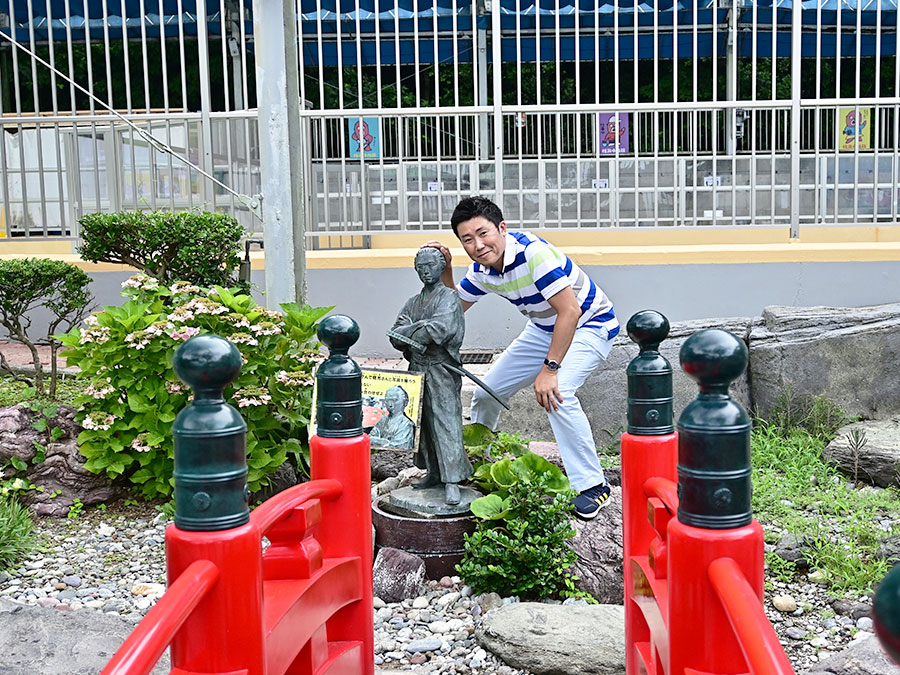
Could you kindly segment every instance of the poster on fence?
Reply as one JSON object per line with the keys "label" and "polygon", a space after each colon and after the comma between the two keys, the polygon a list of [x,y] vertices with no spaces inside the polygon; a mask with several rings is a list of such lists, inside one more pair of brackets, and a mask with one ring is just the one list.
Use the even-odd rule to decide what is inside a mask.
{"label": "poster on fence", "polygon": [[380,159],[380,118],[376,117],[348,118],[349,146],[351,159]]}
{"label": "poster on fence", "polygon": [[838,120],[838,146],[841,151],[867,150],[871,148],[871,108],[840,108]]}
{"label": "poster on fence", "polygon": [[[375,369],[362,369],[362,425],[365,432],[369,434],[371,447],[375,449],[409,449],[414,451],[418,448],[421,420],[424,373]],[[313,436],[316,432],[316,406],[318,393],[316,381],[314,387],[309,434]]]}
{"label": "poster on fence", "polygon": [[599,121],[600,154],[616,154],[617,150],[621,154],[628,153],[630,148],[629,139],[630,113],[600,113]]}

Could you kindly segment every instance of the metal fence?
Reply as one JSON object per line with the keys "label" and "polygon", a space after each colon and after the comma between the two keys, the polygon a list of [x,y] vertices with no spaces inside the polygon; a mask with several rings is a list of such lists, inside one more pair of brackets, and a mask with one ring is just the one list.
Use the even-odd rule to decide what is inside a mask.
{"label": "metal fence", "polygon": [[[477,192],[499,200],[509,222],[536,229],[656,226],[786,226],[796,235],[802,225],[900,223],[900,81],[897,0],[656,0],[639,4],[629,0],[297,0],[297,24],[310,234],[368,234],[445,229],[458,198]],[[261,225],[242,197],[266,191],[259,178],[251,0],[6,0],[0,3],[0,30],[32,53],[0,43],[0,95],[3,107],[0,173],[3,225],[8,236],[77,236],[76,219],[88,211],[142,208],[212,208],[232,212],[253,232]],[[136,130],[82,93],[63,76],[75,81],[142,130]]]}

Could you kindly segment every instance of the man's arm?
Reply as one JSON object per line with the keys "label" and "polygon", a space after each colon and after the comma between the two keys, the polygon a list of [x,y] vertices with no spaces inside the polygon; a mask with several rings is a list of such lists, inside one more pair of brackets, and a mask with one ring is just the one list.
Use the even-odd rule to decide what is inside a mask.
{"label": "man's arm", "polygon": [[[561,363],[570,347],[581,314],[581,310],[572,287],[567,286],[548,299],[549,303],[557,313],[553,334],[546,358]],[[536,396],[537,402],[549,412],[557,410],[562,401],[562,397],[558,389],[558,380],[557,373],[546,368],[542,367],[533,385]]]}
{"label": "man's arm", "polygon": [[[438,249],[445,259],[445,266],[441,276],[441,282],[447,287],[456,291],[456,284],[453,276],[452,263],[452,255],[447,247],[439,241],[434,240],[424,243],[421,248],[432,247]],[[467,311],[474,303],[463,300],[461,300],[463,311]]]}

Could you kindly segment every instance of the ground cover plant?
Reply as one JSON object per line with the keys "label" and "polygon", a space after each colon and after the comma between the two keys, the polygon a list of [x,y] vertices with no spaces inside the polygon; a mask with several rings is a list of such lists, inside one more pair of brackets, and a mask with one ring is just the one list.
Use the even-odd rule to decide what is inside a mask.
{"label": "ground cover plant", "polygon": [[[789,533],[805,546],[805,556],[812,571],[816,571],[835,595],[866,593],[881,580],[891,565],[877,555],[880,540],[900,531],[900,492],[893,488],[883,489],[862,486],[822,460],[822,450],[840,426],[850,421],[841,410],[822,397],[801,399],[787,392],[776,407],[769,421],[757,420],[752,437],[752,457],[754,473],[753,513],[767,530],[767,538],[774,543],[781,533]],[[793,563],[784,562],[773,553],[767,556],[768,571],[780,580],[791,580],[797,571]]]}
{"label": "ground cover plant", "polygon": [[89,384],[75,400],[80,408],[77,419],[84,429],[77,440],[88,470],[128,479],[145,498],[169,497],[173,489],[173,440],[170,430],[176,415],[190,400],[190,390],[178,380],[170,365],[177,347],[195,334],[212,333],[228,338],[241,352],[244,364],[237,380],[225,390],[226,399],[241,411],[247,423],[247,452],[250,490],[256,491],[267,485],[267,477],[289,459],[302,474],[308,473],[307,427],[311,402],[314,366],[322,360],[315,335],[317,321],[331,309],[284,304],[280,313],[259,307],[251,296],[218,286],[210,290],[180,281],[165,286],[156,279],[139,273],[123,283],[123,295],[129,298],[122,306],[109,306],[85,320],[86,327],[61,336],[68,365],[80,367],[82,379]]}
{"label": "ground cover plant", "polygon": [[[27,258],[23,259],[0,260],[0,323],[10,339],[26,346],[31,353],[34,376],[14,371],[0,351],[0,371],[8,374],[12,379],[34,387],[38,396],[47,395],[52,398],[56,395],[58,379],[56,356],[61,343],[54,336],[59,331],[67,331],[78,324],[90,311],[92,296],[88,288],[91,280],[83,271],[73,265],[60,261],[42,258]],[[38,338],[32,328],[34,312],[40,308],[49,313],[49,321],[43,336]],[[50,345],[50,371],[46,374],[36,347],[42,343]]]}
{"label": "ground cover plant", "polygon": [[0,571],[11,568],[31,550],[34,544],[32,534],[33,523],[27,508],[23,506],[14,498],[10,496],[0,496]]}

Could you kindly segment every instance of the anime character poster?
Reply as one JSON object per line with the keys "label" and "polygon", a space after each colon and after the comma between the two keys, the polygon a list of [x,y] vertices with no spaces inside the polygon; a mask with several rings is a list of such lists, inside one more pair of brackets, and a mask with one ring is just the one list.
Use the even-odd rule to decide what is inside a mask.
{"label": "anime character poster", "polygon": [[350,155],[351,159],[380,159],[380,118],[376,117],[348,118],[348,126]]}
{"label": "anime character poster", "polygon": [[[415,372],[371,369],[362,369],[362,425],[365,432],[369,434],[372,448],[408,449],[416,451],[418,447],[421,421],[424,374]],[[313,398],[309,436],[315,435],[316,406],[318,391],[314,384]]]}
{"label": "anime character poster", "polygon": [[621,154],[629,153],[630,148],[629,137],[630,113],[600,113],[599,118],[600,155],[616,154],[617,150]]}
{"label": "anime character poster", "polygon": [[838,125],[838,146],[841,151],[867,150],[871,148],[871,108],[839,108]]}

